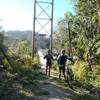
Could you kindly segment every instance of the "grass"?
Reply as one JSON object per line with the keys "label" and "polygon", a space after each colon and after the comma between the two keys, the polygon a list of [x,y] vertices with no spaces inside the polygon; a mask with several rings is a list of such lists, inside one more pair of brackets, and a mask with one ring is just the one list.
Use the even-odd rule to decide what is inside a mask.
{"label": "grass", "polygon": [[40,80],[42,80],[46,79],[46,77],[40,73],[39,68],[39,62],[38,57],[35,57],[35,61],[34,59],[33,64],[32,66],[19,65],[21,66],[17,65],[16,65],[11,69],[4,72],[0,73],[1,78],[0,81],[0,100],[34,100],[34,96],[46,95],[50,94],[39,86],[41,86]]}
{"label": "grass", "polygon": [[71,97],[71,100],[100,100],[100,98],[93,96],[91,96],[87,94],[82,94],[84,95],[79,95]]}
{"label": "grass", "polygon": [[[96,95],[94,96],[95,95],[90,95],[89,92],[90,91],[88,91],[82,86],[83,84],[82,83],[78,81],[74,81],[73,83],[74,91],[74,93],[77,94],[69,98],[72,100],[100,100],[100,97]],[[61,79],[55,79],[55,80],[57,83],[58,84],[65,87],[66,88],[68,88],[68,84],[65,82],[63,78]]]}

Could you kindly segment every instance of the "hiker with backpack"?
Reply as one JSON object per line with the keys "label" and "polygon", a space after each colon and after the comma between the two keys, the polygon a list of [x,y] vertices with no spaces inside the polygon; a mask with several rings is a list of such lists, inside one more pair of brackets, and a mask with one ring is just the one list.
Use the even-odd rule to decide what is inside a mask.
{"label": "hiker with backpack", "polygon": [[67,59],[74,63],[74,60],[73,62],[72,58],[69,57],[68,54],[67,55],[65,50],[62,50],[61,54],[58,56],[57,61],[59,65],[59,78],[61,78],[61,72],[63,72],[63,75],[66,82],[65,70],[65,67]]}

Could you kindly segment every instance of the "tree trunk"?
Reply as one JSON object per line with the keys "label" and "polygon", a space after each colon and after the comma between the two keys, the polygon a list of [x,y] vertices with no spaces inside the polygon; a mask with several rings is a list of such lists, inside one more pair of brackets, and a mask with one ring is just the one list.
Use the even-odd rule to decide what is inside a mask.
{"label": "tree trunk", "polygon": [[12,67],[12,64],[9,57],[6,53],[1,47],[0,50],[4,56],[7,60],[10,66]]}
{"label": "tree trunk", "polygon": [[87,53],[87,62],[89,67],[89,71],[92,71],[92,66],[91,61],[89,55],[89,53]]}

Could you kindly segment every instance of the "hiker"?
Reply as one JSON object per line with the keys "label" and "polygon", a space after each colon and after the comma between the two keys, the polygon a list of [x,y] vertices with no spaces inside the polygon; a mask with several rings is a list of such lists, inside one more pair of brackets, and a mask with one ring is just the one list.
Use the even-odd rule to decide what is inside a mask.
{"label": "hiker", "polygon": [[69,57],[68,54],[66,54],[65,50],[62,50],[61,54],[58,56],[57,61],[59,65],[59,78],[61,78],[61,72],[63,72],[63,75],[66,82],[65,70],[65,67],[67,59],[74,63],[74,60],[73,62],[72,58]]}
{"label": "hiker", "polygon": [[49,78],[50,76],[50,75],[52,64],[53,57],[51,51],[52,50],[48,50],[48,52],[44,57],[45,60],[46,58],[46,76],[47,74],[48,69],[49,71]]}

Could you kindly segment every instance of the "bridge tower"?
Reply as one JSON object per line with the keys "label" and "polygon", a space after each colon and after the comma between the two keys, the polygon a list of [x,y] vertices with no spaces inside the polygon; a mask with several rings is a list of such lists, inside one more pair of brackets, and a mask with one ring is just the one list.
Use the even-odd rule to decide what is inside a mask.
{"label": "bridge tower", "polygon": [[53,12],[54,8],[53,10],[54,6],[54,0],[34,0],[34,10],[33,25],[33,34],[32,38],[33,42],[32,40],[33,45],[32,43],[33,47],[32,54],[34,58],[35,44],[35,35],[38,33],[43,33],[48,35],[50,39],[50,48],[52,51],[52,41],[53,27]]}

